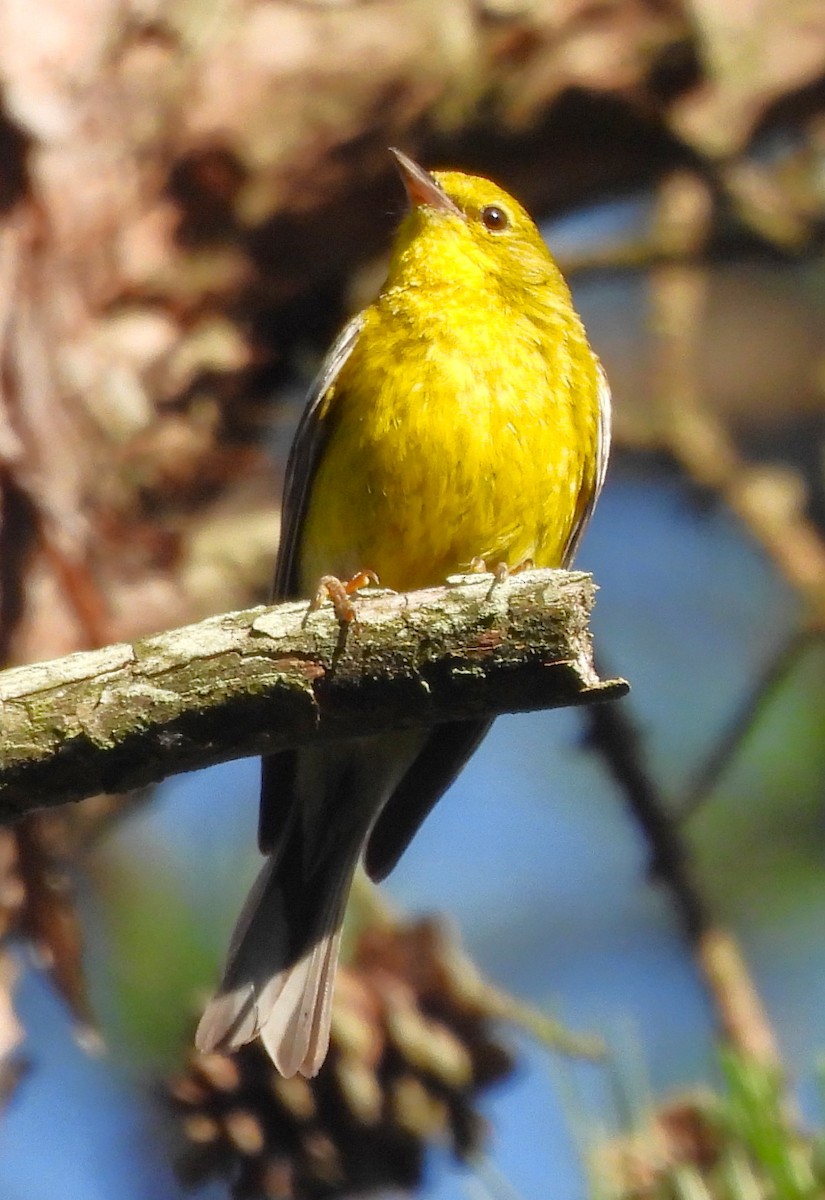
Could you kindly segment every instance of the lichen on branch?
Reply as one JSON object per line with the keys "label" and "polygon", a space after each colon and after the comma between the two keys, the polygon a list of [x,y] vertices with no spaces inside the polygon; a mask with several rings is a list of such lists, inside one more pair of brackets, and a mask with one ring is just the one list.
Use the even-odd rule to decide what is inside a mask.
{"label": "lichen on branch", "polygon": [[328,604],[309,614],[305,601],[226,614],[142,640],[10,670],[0,674],[0,819],[10,820],[33,808],[76,800],[98,792],[132,789],[181,771],[323,739],[361,736],[401,727],[585,703],[624,694],[624,681],[601,682],[594,668],[588,622],[595,589],[590,577],[578,572],[530,571],[493,583],[490,576],[460,576],[443,587],[407,594],[374,591],[358,596],[356,621],[342,626]]}

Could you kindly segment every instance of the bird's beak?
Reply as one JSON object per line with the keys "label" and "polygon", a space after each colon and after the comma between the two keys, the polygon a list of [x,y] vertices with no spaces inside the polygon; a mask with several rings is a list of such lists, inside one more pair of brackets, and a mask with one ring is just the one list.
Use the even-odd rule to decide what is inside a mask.
{"label": "bird's beak", "polygon": [[414,208],[425,206],[465,219],[464,214],[430,174],[400,150],[390,147],[391,152],[396,158],[399,170],[410,204]]}

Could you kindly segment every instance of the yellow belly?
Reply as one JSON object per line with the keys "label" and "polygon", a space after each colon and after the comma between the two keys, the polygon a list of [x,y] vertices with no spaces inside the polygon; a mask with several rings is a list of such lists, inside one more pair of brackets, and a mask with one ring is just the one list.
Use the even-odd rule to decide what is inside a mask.
{"label": "yellow belly", "polygon": [[383,586],[404,590],[440,584],[448,574],[466,570],[473,558],[514,566],[529,558],[538,566],[560,566],[573,524],[594,484],[598,415],[596,363],[577,322],[572,335],[559,336],[552,356],[530,323],[486,310],[471,324],[450,322],[449,312],[427,327],[427,337],[412,337],[398,314],[375,306],[368,311],[365,326],[330,395],[323,420],[330,422],[328,440],[312,481],[300,542],[300,582],[309,594],[325,572],[348,578],[366,567],[376,572]]}

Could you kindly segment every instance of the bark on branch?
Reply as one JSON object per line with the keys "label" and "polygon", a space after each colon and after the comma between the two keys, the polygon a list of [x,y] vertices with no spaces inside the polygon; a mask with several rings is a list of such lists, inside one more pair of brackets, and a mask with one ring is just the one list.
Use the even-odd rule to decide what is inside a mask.
{"label": "bark on branch", "polygon": [[444,587],[404,595],[385,592],[362,593],[357,602],[357,621],[342,627],[328,605],[308,616],[305,601],[227,614],[149,638],[0,673],[0,820],[12,819],[35,807],[77,800],[100,791],[121,791],[154,782],[170,774],[311,741],[382,732],[393,728],[590,702],[625,694],[624,681],[600,682],[593,665],[588,621],[595,589],[589,575],[557,571],[529,571],[493,585],[490,576],[457,577]]}

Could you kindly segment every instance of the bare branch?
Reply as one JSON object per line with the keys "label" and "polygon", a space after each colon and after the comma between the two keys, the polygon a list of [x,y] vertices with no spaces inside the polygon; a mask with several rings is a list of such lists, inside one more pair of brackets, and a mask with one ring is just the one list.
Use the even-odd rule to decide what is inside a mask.
{"label": "bare branch", "polygon": [[320,739],[367,735],[399,727],[583,703],[625,694],[624,681],[600,682],[593,667],[587,622],[595,588],[588,575],[555,571],[530,571],[493,584],[489,576],[456,577],[445,587],[403,595],[385,592],[361,594],[354,623],[343,627],[328,607],[308,616],[305,601],[227,614],[154,637],[11,670],[0,675],[0,819],[12,819],[33,808],[75,800],[97,792],[130,789],[177,772]]}
{"label": "bare branch", "polygon": [[707,798],[758,723],[766,714],[810,645],[814,633],[806,628],[792,630],[765,665],[725,726],[720,729],[718,738],[705,759],[699,763],[688,786],[680,797],[677,806],[679,823],[683,823]]}
{"label": "bare branch", "polygon": [[[642,741],[630,712],[626,709],[588,714],[592,743],[604,759],[649,847],[651,876],[665,888],[713,1008],[720,1031],[741,1055],[772,1071],[781,1063],[774,1031],[733,934],[718,925],[702,891],[685,838],[666,799],[650,771]],[[742,481],[752,479],[754,469],[745,466],[724,426],[707,412],[695,368],[698,322],[705,302],[707,281],[703,268],[686,264],[660,266],[651,278],[652,307],[657,335],[660,405],[671,450],[697,481],[718,491],[784,568],[787,576],[815,600],[820,580],[825,576],[816,555],[805,565],[811,537],[804,523],[793,524],[793,549],[780,546],[782,528],[761,509],[743,501]],[[707,244],[711,215],[711,197],[703,180],[682,174],[673,176],[660,186],[657,216],[661,238],[674,250],[697,251]],[[715,756],[711,766],[718,768],[723,759]]]}
{"label": "bare branch", "polygon": [[721,1033],[740,1054],[770,1070],[778,1066],[781,1060],[773,1030],[746,963],[731,933],[717,924],[704,897],[690,857],[688,844],[653,778],[632,713],[625,706],[588,713],[591,746],[601,755],[623,794],[626,803],[649,847],[651,877],[666,890],[679,926],[692,953]]}
{"label": "bare branch", "polygon": [[[702,396],[695,364],[699,361],[698,332],[708,289],[707,271],[700,260],[711,236],[711,197],[704,179],[678,172],[661,185],[658,211],[659,243],[674,255],[674,265],[661,265],[651,277],[651,300],[658,337],[658,376],[664,439],[673,456],[696,483],[719,494],[808,607],[808,624],[812,631],[821,632],[825,625],[825,541],[806,512],[807,490],[803,476],[789,467],[778,468],[750,463],[742,457],[730,431]],[[686,255],[682,265],[675,265],[679,253]]]}

